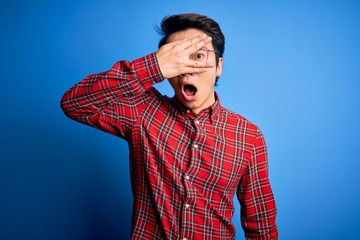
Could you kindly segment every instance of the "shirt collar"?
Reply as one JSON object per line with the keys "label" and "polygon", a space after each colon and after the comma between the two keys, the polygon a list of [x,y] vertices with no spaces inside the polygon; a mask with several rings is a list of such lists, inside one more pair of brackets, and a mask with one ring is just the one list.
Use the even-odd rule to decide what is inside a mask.
{"label": "shirt collar", "polygon": [[[211,123],[212,123],[217,114],[220,112],[221,106],[220,100],[218,94],[215,92],[214,91],[215,97],[215,103],[207,108],[201,111],[196,117],[199,118],[206,118],[208,117]],[[175,97],[175,96],[171,98],[171,102],[172,104],[175,108],[176,109],[184,115],[191,113],[191,110],[186,107]]]}

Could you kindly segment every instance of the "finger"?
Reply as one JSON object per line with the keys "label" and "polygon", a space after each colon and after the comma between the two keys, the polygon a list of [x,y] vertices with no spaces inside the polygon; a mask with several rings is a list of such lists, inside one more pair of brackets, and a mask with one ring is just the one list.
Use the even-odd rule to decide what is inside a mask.
{"label": "finger", "polygon": [[184,73],[189,73],[193,74],[206,72],[208,69],[209,68],[199,68],[193,67],[189,67],[185,69]]}
{"label": "finger", "polygon": [[205,45],[208,41],[208,36],[206,34],[202,34],[200,35],[199,35],[182,43],[181,46],[185,49],[192,47],[195,45],[199,45],[199,43],[204,42],[206,42]]}
{"label": "finger", "polygon": [[194,61],[190,61],[185,64],[186,67],[195,68],[211,68],[215,66],[211,63],[200,62]]}
{"label": "finger", "polygon": [[212,38],[210,37],[208,37],[204,39],[193,44],[186,49],[187,50],[191,52],[192,53],[198,50],[203,47],[208,43],[211,42]]}
{"label": "finger", "polygon": [[193,61],[189,62],[188,62],[186,66],[185,64],[182,68],[182,69],[179,74],[185,74],[189,73],[193,74],[206,72],[208,69],[214,67],[214,65],[205,63],[201,63]]}

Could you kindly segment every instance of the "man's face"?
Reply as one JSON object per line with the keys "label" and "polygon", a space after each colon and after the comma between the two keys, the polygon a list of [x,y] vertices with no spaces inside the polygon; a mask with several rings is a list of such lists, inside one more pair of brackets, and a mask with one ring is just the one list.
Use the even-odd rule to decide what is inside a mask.
{"label": "man's face", "polygon": [[[168,79],[175,92],[175,97],[184,105],[196,114],[215,103],[214,87],[215,85],[216,76],[221,76],[223,59],[221,57],[219,60],[218,66],[216,66],[216,57],[215,53],[207,50],[214,50],[212,43],[210,42],[204,46],[199,53],[200,54],[194,53],[190,58],[197,61],[206,61],[214,65],[214,67],[209,69],[205,72],[197,74],[184,74]],[[176,32],[170,35],[168,39],[168,42],[184,39],[191,39],[204,33],[205,32],[195,29],[187,29],[187,30]],[[203,52],[207,57],[202,54]]]}

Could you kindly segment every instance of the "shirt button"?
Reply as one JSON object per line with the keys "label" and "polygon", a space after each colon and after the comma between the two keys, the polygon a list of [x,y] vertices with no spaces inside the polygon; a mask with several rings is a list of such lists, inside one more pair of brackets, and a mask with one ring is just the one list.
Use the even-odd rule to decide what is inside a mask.
{"label": "shirt button", "polygon": [[197,120],[195,120],[195,124],[199,125],[197,124],[201,123]]}
{"label": "shirt button", "polygon": [[198,147],[198,145],[197,144],[193,144],[193,146],[196,150]]}
{"label": "shirt button", "polygon": [[188,110],[185,111],[188,113],[190,113],[192,111],[188,109]]}
{"label": "shirt button", "polygon": [[186,238],[182,238],[182,240],[189,240]]}
{"label": "shirt button", "polygon": [[190,178],[189,174],[188,176],[187,174],[185,177],[186,180],[189,180]]}
{"label": "shirt button", "polygon": [[190,207],[190,204],[185,204],[185,207],[188,208]]}

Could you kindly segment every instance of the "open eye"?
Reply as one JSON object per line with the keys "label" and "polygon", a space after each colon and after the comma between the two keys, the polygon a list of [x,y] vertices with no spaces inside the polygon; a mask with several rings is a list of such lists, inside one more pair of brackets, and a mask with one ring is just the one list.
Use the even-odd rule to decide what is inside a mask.
{"label": "open eye", "polygon": [[197,61],[204,61],[202,60],[206,59],[206,52],[200,50],[192,54],[191,59]]}
{"label": "open eye", "polygon": [[199,52],[195,54],[195,59],[201,59],[205,57],[205,55],[203,53]]}

